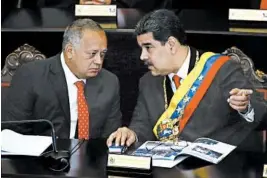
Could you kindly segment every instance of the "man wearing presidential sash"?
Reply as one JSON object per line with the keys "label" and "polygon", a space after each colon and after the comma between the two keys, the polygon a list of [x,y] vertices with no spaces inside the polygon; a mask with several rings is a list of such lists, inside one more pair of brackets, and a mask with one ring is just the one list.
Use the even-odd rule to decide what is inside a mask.
{"label": "man wearing presidential sash", "polygon": [[155,140],[176,142],[180,139],[188,141],[193,141],[200,137],[207,137],[231,144],[236,145],[240,144],[245,139],[260,125],[262,125],[267,109],[266,101],[255,91],[252,85],[244,75],[240,65],[229,57],[224,55],[198,50],[186,44],[186,35],[177,16],[172,11],[164,10],[158,10],[148,14],[141,19],[137,25],[135,31],[138,43],[142,50],[140,59],[144,61],[150,71],[140,79],[139,88],[139,96],[132,120],[129,128],[124,127],[111,134],[106,144],[110,146],[115,139],[116,144],[129,145],[137,141]]}

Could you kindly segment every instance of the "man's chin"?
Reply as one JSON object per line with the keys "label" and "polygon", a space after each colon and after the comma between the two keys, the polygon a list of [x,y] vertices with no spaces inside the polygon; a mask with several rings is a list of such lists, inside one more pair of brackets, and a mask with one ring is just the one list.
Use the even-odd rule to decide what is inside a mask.
{"label": "man's chin", "polygon": [[151,70],[150,71],[153,77],[154,76],[164,76],[168,75],[168,73],[158,72],[160,71],[156,71],[152,70],[154,71]]}
{"label": "man's chin", "polygon": [[153,77],[154,76],[159,76],[160,74],[154,71],[150,71]]}
{"label": "man's chin", "polygon": [[97,76],[99,72],[88,72],[86,75],[87,78],[92,78]]}

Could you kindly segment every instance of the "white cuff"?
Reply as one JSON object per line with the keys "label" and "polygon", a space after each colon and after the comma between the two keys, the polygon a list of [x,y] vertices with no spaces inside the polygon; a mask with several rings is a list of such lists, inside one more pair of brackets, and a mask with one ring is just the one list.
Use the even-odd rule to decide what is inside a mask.
{"label": "white cuff", "polygon": [[134,131],[135,137],[135,143],[138,142],[138,138],[136,133]]}
{"label": "white cuff", "polygon": [[253,122],[254,121],[254,117],[255,113],[254,112],[254,108],[251,107],[251,103],[249,101],[248,109],[246,113],[237,112],[245,119],[245,120],[249,122]]}

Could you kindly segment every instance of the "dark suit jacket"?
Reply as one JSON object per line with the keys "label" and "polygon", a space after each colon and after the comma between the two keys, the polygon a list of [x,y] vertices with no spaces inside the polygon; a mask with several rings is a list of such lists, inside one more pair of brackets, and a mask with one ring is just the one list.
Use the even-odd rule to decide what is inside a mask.
{"label": "dark suit jacket", "polygon": [[[33,62],[26,64],[19,68],[12,80],[6,100],[6,104],[2,108],[2,120],[16,120],[39,119],[46,119],[52,121],[55,127],[56,133],[59,138],[69,138],[70,132],[70,111],[69,100],[68,96],[72,93],[68,93],[66,80],[60,59],[60,54],[45,60]],[[90,138],[102,137],[106,138],[121,125],[120,99],[119,90],[119,82],[117,77],[113,74],[104,69],[102,69],[100,73],[95,77],[86,80],[85,91],[85,95],[89,106],[90,120]],[[33,134],[50,135],[51,130],[47,124],[29,124],[31,125],[21,124],[20,127],[13,127],[16,131],[24,133]],[[2,129],[6,127],[6,125],[2,125]],[[13,128],[9,125],[7,126]]]}
{"label": "dark suit jacket", "polygon": [[[234,88],[253,88],[244,76],[241,68],[239,64],[232,60],[226,62],[218,72],[209,88],[180,135],[180,139],[184,139],[189,141],[193,141],[200,137],[208,137],[231,144],[237,145],[248,136],[263,118],[264,111],[266,112],[267,107],[264,104],[263,98],[256,100],[256,91],[252,97],[251,103],[255,110],[255,122],[250,123],[240,116],[238,112],[230,108],[229,104],[227,102],[230,90]],[[139,140],[143,141],[156,139],[152,131],[154,126],[164,110],[163,76],[153,77],[149,71],[140,79],[139,88],[139,95],[137,103],[130,126],[130,129],[135,131]],[[191,55],[189,71],[192,69],[195,60],[196,52],[194,48],[191,48]],[[171,90],[169,82],[166,82],[167,93],[169,102],[173,94]]]}

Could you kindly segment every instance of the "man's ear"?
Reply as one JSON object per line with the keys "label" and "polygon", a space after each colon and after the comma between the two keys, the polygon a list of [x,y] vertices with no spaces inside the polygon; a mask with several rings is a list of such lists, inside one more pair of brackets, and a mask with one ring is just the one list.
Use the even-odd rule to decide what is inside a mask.
{"label": "man's ear", "polygon": [[68,59],[72,59],[74,50],[73,47],[73,45],[71,44],[67,44],[65,48],[65,51]]}
{"label": "man's ear", "polygon": [[173,55],[174,54],[178,51],[177,50],[179,43],[177,39],[171,36],[168,38],[167,45]]}

